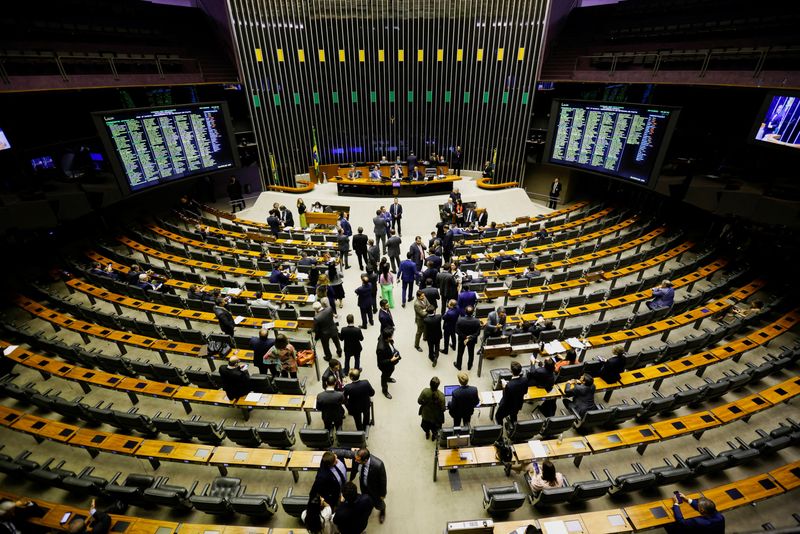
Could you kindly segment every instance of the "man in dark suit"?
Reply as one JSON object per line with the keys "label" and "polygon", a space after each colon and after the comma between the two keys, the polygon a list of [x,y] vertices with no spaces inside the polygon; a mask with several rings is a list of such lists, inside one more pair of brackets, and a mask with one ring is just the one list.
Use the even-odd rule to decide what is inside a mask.
{"label": "man in dark suit", "polygon": [[223,389],[228,399],[235,400],[245,395],[251,391],[249,380],[249,373],[247,370],[247,365],[240,362],[238,357],[234,355],[229,357],[227,366],[220,367],[219,371]]}
{"label": "man in dark suit", "polygon": [[435,282],[436,282],[442,302],[441,311],[444,313],[450,300],[454,300],[458,298],[458,285],[456,280],[450,269],[450,264],[442,265],[442,269],[438,274]]}
{"label": "man in dark suit", "polygon": [[[543,362],[539,362],[538,366],[534,368],[534,364],[538,350],[537,349],[531,357],[531,365],[527,373],[527,379],[528,387],[536,387],[542,389],[547,392],[551,391],[555,384],[556,377],[555,374],[555,362],[550,358],[546,358]],[[539,407],[539,411],[547,417],[551,417],[555,415],[556,409],[555,399],[547,399]]]}
{"label": "man in dark suit", "polygon": [[370,410],[371,398],[376,394],[369,381],[360,379],[360,370],[356,368],[350,370],[349,375],[351,382],[345,385],[343,393],[345,405],[350,415],[354,418],[355,424],[357,430],[365,430],[367,425],[370,424]]}
{"label": "man in dark suit", "polygon": [[362,275],[361,278],[362,285],[355,289],[355,292],[357,296],[357,302],[361,315],[361,322],[360,329],[367,329],[367,323],[368,321],[370,326],[374,324],[372,305],[372,286],[367,275]]}
{"label": "man in dark suit", "polygon": [[374,230],[375,240],[375,244],[380,247],[382,240],[383,244],[383,251],[385,254],[386,242],[386,220],[382,214],[381,210],[376,210],[376,215],[373,219]]}
{"label": "man in dark suit", "polygon": [[328,376],[325,385],[325,390],[317,395],[316,402],[317,409],[320,410],[322,420],[326,429],[331,431],[334,427],[338,430],[341,429],[344,417],[344,396],[342,392],[335,390],[336,380],[335,376]]}
{"label": "man in dark suit", "polygon": [[458,295],[457,302],[459,311],[462,316],[466,313],[466,309],[470,307],[474,308],[477,303],[477,293],[471,290],[467,284],[463,284],[460,294]]}
{"label": "man in dark suit", "polygon": [[397,274],[397,270],[401,261],[400,259],[402,239],[397,235],[393,229],[389,231],[389,237],[387,240],[387,254],[389,258],[392,272]]}
{"label": "man in dark suit", "polygon": [[422,273],[421,278],[422,282],[420,285],[420,289],[423,289],[428,286],[429,279],[431,282],[435,281],[439,271],[435,266],[433,261],[426,261],[426,269]]}
{"label": "man in dark suit", "polygon": [[345,212],[339,212],[339,218],[337,223],[342,230],[345,235],[349,237],[353,235],[352,228],[348,220],[345,216]]}
{"label": "man in dark suit", "polygon": [[474,307],[468,306],[465,311],[465,315],[459,318],[456,323],[457,345],[457,357],[454,366],[461,372],[463,357],[465,349],[468,351],[468,369],[471,370],[474,359],[475,346],[481,330],[480,320],[474,317]]}
{"label": "man in dark suit", "polygon": [[395,325],[389,304],[388,300],[384,299],[381,299],[380,304],[380,308],[378,316],[381,331],[382,331],[388,328],[394,328]]}
{"label": "man in dark suit", "polygon": [[442,316],[436,313],[436,308],[432,305],[427,308],[427,315],[423,320],[429,355],[428,356],[434,367],[437,365],[442,335]]}
{"label": "man in dark suit", "polygon": [[371,515],[373,509],[372,500],[368,495],[362,494],[359,495],[355,484],[351,482],[347,482],[342,491],[342,495],[343,501],[337,506],[333,521],[337,528],[340,534],[362,534],[367,528],[369,516]]}
{"label": "man in dark suit", "polygon": [[460,146],[456,146],[455,150],[452,154],[452,171],[454,175],[460,176],[461,168],[462,170],[463,154]]}
{"label": "man in dark suit", "polygon": [[386,510],[385,497],[387,493],[387,476],[384,464],[381,460],[370,453],[365,447],[357,451],[354,456],[354,469],[351,470],[351,480],[358,478],[362,493],[367,495],[371,498],[373,506],[380,512],[379,518],[380,524],[385,521]]}
{"label": "man in dark suit", "polygon": [[264,357],[269,350],[274,344],[274,340],[269,338],[269,329],[260,329],[258,337],[250,337],[250,346],[253,353],[253,360],[254,366],[258,369],[260,374],[271,374],[274,378],[278,373],[278,371],[274,365],[267,365],[264,361]]}
{"label": "man in dark suit", "polygon": [[468,386],[469,376],[466,372],[460,371],[457,376],[460,386],[453,391],[451,400],[448,407],[449,413],[453,418],[454,422],[454,426],[468,426],[475,409],[480,402],[477,388],[473,386]]}
{"label": "man in dark suit", "polygon": [[380,259],[381,253],[380,248],[378,244],[376,244],[374,240],[370,239],[368,242],[368,246],[367,259],[366,263],[365,270],[377,270]]}
{"label": "man in dark suit", "polygon": [[402,282],[402,307],[404,308],[406,304],[406,301],[412,301],[414,297],[413,296],[414,283],[418,272],[419,272],[413,259],[413,255],[410,250],[407,254],[407,259],[401,262],[399,268],[398,283]]}
{"label": "man in dark suit", "polygon": [[292,212],[285,206],[281,204],[279,211],[279,217],[284,228],[285,227],[294,227],[294,223],[293,216]]}
{"label": "man in dark suit", "polygon": [[[71,520],[67,526],[67,531],[71,534],[81,534],[87,532],[93,534],[107,534],[111,528],[112,519],[109,513],[122,513],[124,506],[119,500],[105,511],[98,510],[94,499],[92,499],[89,511],[89,518],[85,519],[76,516]],[[19,512],[20,508],[16,508],[14,516],[18,521],[24,519]]]}
{"label": "man in dark suit", "polygon": [[345,235],[343,229],[339,228],[337,231],[337,242],[339,254],[340,254],[341,262],[345,269],[349,269],[349,258],[350,244],[348,236]]}
{"label": "man in dark suit", "polygon": [[338,505],[343,487],[347,482],[347,469],[343,461],[332,451],[324,451],[316,476],[310,492],[311,496],[320,496],[332,507]]}
{"label": "man in dark suit", "polygon": [[483,227],[487,226],[488,222],[488,210],[484,209],[478,214],[477,221],[478,228],[479,227]]}
{"label": "man in dark suit", "polygon": [[505,418],[508,417],[511,422],[516,422],[518,413],[521,409],[524,403],[524,398],[528,389],[527,379],[522,376],[522,366],[518,361],[512,361],[510,367],[511,367],[512,377],[507,383],[503,391],[503,395],[497,408],[495,415],[496,424],[502,425]]}
{"label": "man in dark suit", "polygon": [[438,306],[439,298],[440,298],[438,289],[433,285],[433,279],[428,278],[424,280],[426,283],[424,289],[420,290],[425,296],[430,306],[437,308]]}
{"label": "man in dark suit", "polygon": [[474,209],[467,207],[464,212],[464,226],[468,227],[477,220],[477,216]]}
{"label": "man in dark suit", "polygon": [[580,381],[576,380],[569,380],[566,385],[564,391],[564,396],[563,403],[566,409],[575,413],[581,418],[586,412],[597,408],[594,399],[595,389],[593,377],[588,374],[584,374]]}
{"label": "man in dark suit", "polygon": [[283,272],[285,266],[278,264],[275,268],[270,274],[269,281],[271,283],[275,283],[279,284],[282,291],[286,286],[290,284],[290,277]]}
{"label": "man in dark suit", "polygon": [[549,200],[548,207],[551,209],[556,209],[562,186],[559,181],[559,178],[555,178],[551,185],[549,192]]}
{"label": "man in dark suit", "polygon": [[321,302],[317,301],[312,306],[316,313],[313,320],[313,328],[315,337],[321,342],[323,348],[325,361],[330,360],[332,356],[329,344],[332,340],[337,350],[337,357],[340,358],[342,352],[337,329],[334,317],[334,309],[329,306],[323,306]]}
{"label": "man in dark suit", "polygon": [[425,252],[426,248],[422,241],[421,236],[415,236],[415,242],[410,246],[409,251],[412,255],[410,259],[416,264],[417,271],[421,271],[423,266],[423,262],[425,258]]}
{"label": "man in dark suit", "polygon": [[[393,202],[390,206],[389,211],[392,218],[392,229],[397,231],[398,235],[402,236],[401,222],[403,214],[403,208],[396,197]],[[411,168],[411,163],[409,160],[409,168]]]}
{"label": "man in dark suit", "polygon": [[396,381],[392,376],[396,366],[401,358],[399,352],[395,349],[393,337],[394,332],[391,328],[382,332],[376,347],[377,366],[381,372],[381,380],[382,394],[391,401],[392,397],[388,390],[388,384]]}
{"label": "man in dark suit", "polygon": [[352,246],[359,263],[359,268],[362,272],[364,269],[364,264],[368,262],[367,256],[368,250],[368,237],[363,232],[363,227],[358,227],[358,233],[352,237]]}
{"label": "man in dark suit", "polygon": [[625,350],[621,347],[617,346],[612,349],[612,357],[605,361],[599,373],[599,377],[603,379],[607,383],[612,383],[617,382],[621,379],[621,374],[625,369]]}
{"label": "man in dark suit", "polygon": [[217,319],[222,332],[230,336],[234,336],[235,323],[234,319],[230,311],[225,307],[227,303],[226,299],[221,297],[216,299],[215,305],[213,308],[213,312]]}
{"label": "man in dark suit", "polygon": [[[723,515],[717,511],[715,503],[708,498],[689,499],[682,493],[678,491],[678,495],[673,497],[674,502],[672,508],[675,519],[674,523],[665,526],[665,530],[670,534],[702,533],[707,534],[724,534],[725,530],[725,519]],[[684,519],[680,504],[683,502],[688,503],[692,508],[700,513],[700,517],[688,519]]]}
{"label": "man in dark suit", "polygon": [[266,222],[270,228],[270,230],[274,237],[277,237],[282,228],[279,211],[273,209],[269,211],[269,215]]}
{"label": "man in dark suit", "polygon": [[361,343],[364,339],[361,329],[354,326],[354,317],[351,313],[346,316],[347,325],[340,330],[339,336],[343,343],[345,356],[344,361],[344,373],[347,374],[350,369],[349,363],[352,356],[354,359],[354,368],[360,369],[360,355],[362,351],[362,347]]}

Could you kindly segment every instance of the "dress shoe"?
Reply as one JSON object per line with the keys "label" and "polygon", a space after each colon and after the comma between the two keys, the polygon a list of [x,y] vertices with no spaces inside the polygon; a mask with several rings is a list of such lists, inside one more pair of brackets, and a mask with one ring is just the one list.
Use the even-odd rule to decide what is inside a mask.
{"label": "dress shoe", "polygon": [[363,330],[367,329],[367,325],[360,325],[359,328],[361,329],[365,329]]}
{"label": "dress shoe", "polygon": [[379,521],[382,525],[385,521],[386,514],[385,511],[381,511],[379,517]]}
{"label": "dress shoe", "polygon": [[390,383],[396,383],[396,379],[390,377],[386,380]]}
{"label": "dress shoe", "polygon": [[430,439],[430,432],[426,431],[425,434],[426,440],[429,439]]}
{"label": "dress shoe", "polygon": [[438,362],[438,358],[436,358],[432,360],[432,367],[436,367]]}
{"label": "dress shoe", "polygon": [[404,308],[406,307],[406,303],[404,302],[403,302],[401,307]]}
{"label": "dress shoe", "polygon": [[387,391],[383,391],[383,394],[386,398],[391,400],[392,399],[392,395]]}
{"label": "dress shoe", "polygon": [[459,371],[461,371],[461,367],[460,367],[455,363],[453,363],[453,366]]}
{"label": "dress shoe", "polygon": [[418,346],[413,347],[419,352],[423,352],[422,348]]}

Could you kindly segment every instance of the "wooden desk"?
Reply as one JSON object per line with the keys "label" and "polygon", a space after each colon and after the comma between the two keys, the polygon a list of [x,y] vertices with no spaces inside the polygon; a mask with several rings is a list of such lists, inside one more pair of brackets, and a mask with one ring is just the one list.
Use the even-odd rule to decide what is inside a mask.
{"label": "wooden desk", "polygon": [[718,511],[723,512],[747,504],[751,504],[785,492],[784,488],[774,479],[767,472],[753,477],[716,487],[702,492],[703,496],[713,501]]}
{"label": "wooden desk", "polygon": [[747,422],[753,414],[772,406],[772,404],[757,394],[753,394],[737,400],[715,408],[711,410],[712,414],[718,419],[724,423],[726,423],[741,419]]}
{"label": "wooden desk", "polygon": [[716,419],[712,413],[708,411],[702,411],[664,421],[656,422],[651,424],[652,428],[656,431],[661,438],[666,439],[680,436],[692,433],[698,440],[705,430],[720,425],[720,421]]}
{"label": "wooden desk", "polygon": [[769,475],[782,486],[785,490],[789,491],[800,487],[800,460],[790,463],[769,472]]}
{"label": "wooden desk", "polygon": [[[120,520],[134,519],[128,528],[124,531],[124,534],[174,534],[184,524],[160,520],[151,520],[135,518],[128,518],[124,516],[116,516],[112,515],[112,518]],[[111,532],[119,532],[112,527]]]}
{"label": "wooden desk", "polygon": [[587,534],[589,531],[578,514],[544,518],[538,520],[539,526],[543,534],[559,534],[565,532],[569,534]]}
{"label": "wooden desk", "polygon": [[580,459],[586,455],[591,454],[591,448],[587,439],[581,436],[574,436],[572,437],[564,437],[560,443],[558,439],[542,440],[534,440],[541,444],[544,450],[544,455],[536,455],[531,447],[530,443],[518,444],[514,445],[515,457],[522,463],[531,463],[534,459],[549,458],[574,458],[573,462],[576,466],[580,466]]}
{"label": "wooden desk", "polygon": [[633,532],[633,528],[627,519],[624,510],[620,509],[610,509],[601,511],[582,513],[580,516],[582,523],[586,526],[588,534],[612,534],[629,532]]}
{"label": "wooden desk", "polygon": [[24,415],[24,412],[2,405],[0,405],[0,425],[6,427],[10,427]]}
{"label": "wooden desk", "polygon": [[593,452],[598,452],[625,447],[637,447],[638,454],[643,454],[647,444],[654,441],[658,441],[660,437],[650,425],[641,425],[633,427],[628,427],[616,430],[588,435],[586,438]]}
{"label": "wooden desk", "polygon": [[220,446],[215,448],[209,462],[217,466],[222,476],[227,476],[228,472],[227,467],[232,466],[268,470],[283,470],[287,468],[291,451],[268,449],[258,449],[234,447],[226,447]]}
{"label": "wooden desk", "polygon": [[151,464],[154,469],[158,469],[161,460],[184,463],[203,465],[207,465],[215,448],[215,446],[199,444],[157,440],[153,439],[147,439],[141,443],[136,453],[136,457],[141,457],[147,459]]}
{"label": "wooden desk", "polygon": [[127,435],[109,433],[85,428],[80,428],[75,433],[73,437],[69,440],[68,445],[85,449],[92,458],[96,458],[101,451],[113,454],[118,454],[130,456],[135,456],[140,445],[144,442],[144,438],[135,437]]}
{"label": "wooden desk", "polygon": [[774,405],[783,402],[787,402],[799,394],[800,394],[800,377],[794,377],[760,392],[759,395]]}
{"label": "wooden desk", "polygon": [[46,439],[66,444],[79,428],[76,426],[38,417],[33,415],[24,414],[16,419],[12,424],[7,426],[15,430],[31,435],[38,443],[42,443]]}
{"label": "wooden desk", "polygon": [[337,176],[330,178],[328,182],[337,184],[337,192],[340,196],[353,195],[359,196],[364,195],[376,197],[405,196],[416,196],[452,192],[454,182],[460,181],[462,177],[455,175],[450,175],[443,177],[438,176],[430,180],[401,180],[396,188],[391,180],[379,180],[373,181],[366,172],[362,178],[351,179],[346,176]]}

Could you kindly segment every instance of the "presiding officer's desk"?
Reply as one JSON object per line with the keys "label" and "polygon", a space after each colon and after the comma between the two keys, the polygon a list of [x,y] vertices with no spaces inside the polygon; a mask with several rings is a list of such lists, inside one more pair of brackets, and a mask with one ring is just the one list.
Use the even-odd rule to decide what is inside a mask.
{"label": "presiding officer's desk", "polygon": [[396,187],[389,178],[389,168],[381,168],[382,180],[374,180],[369,177],[369,167],[356,167],[363,172],[361,178],[348,178],[350,168],[340,169],[339,175],[328,179],[332,183],[337,183],[338,195],[373,196],[416,196],[445,193],[453,191],[453,183],[461,180],[461,176],[441,174],[432,177],[428,180],[408,180],[407,175],[407,169],[403,167],[403,178]]}

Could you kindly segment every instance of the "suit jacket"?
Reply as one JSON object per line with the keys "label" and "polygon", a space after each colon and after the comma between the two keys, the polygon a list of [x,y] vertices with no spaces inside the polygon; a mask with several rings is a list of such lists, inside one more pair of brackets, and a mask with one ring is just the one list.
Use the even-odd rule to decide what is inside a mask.
{"label": "suit jacket", "polygon": [[[351,472],[351,480],[358,479],[360,487],[362,493],[369,495],[372,499],[374,503],[387,495],[387,477],[384,462],[371,453],[369,462],[368,475],[365,481],[362,475],[362,465],[354,463]],[[351,452],[354,459],[355,453]]]}
{"label": "suit jacket", "polygon": [[234,329],[235,325],[234,319],[230,311],[229,311],[223,307],[215,305],[213,309],[215,315],[222,329],[223,328]]}
{"label": "suit jacket", "polygon": [[[401,204],[394,204],[394,203],[389,206],[389,212],[394,220],[402,219],[403,212],[403,208]],[[408,167],[411,167],[410,162]]]}
{"label": "suit jacket", "polygon": [[475,408],[479,403],[479,397],[477,387],[468,386],[460,386],[453,391],[451,400],[448,407],[450,415],[455,418],[469,418],[473,415]]}
{"label": "suit jacket", "polygon": [[338,334],[338,330],[335,323],[334,316],[334,308],[327,306],[319,311],[314,317],[314,333],[317,338],[325,336],[330,337],[336,337]]}
{"label": "suit jacket", "polygon": [[369,518],[373,510],[372,500],[368,495],[360,494],[352,503],[346,501],[342,502],[337,506],[333,521],[341,534],[361,534],[366,530]]}
{"label": "suit jacket", "polygon": [[378,244],[374,244],[373,246],[368,249],[368,258],[373,265],[373,266],[377,267],[378,263],[379,263],[380,259],[381,252]]}
{"label": "suit jacket", "polygon": [[390,362],[393,355],[392,345],[390,345],[380,338],[376,346],[377,365],[379,369],[384,370],[384,369],[388,370],[394,368],[397,362]]}
{"label": "suit jacket", "polygon": [[410,245],[409,252],[413,253],[411,259],[416,265],[418,270],[421,269],[424,257],[425,245],[423,244],[417,245],[415,242]]}
{"label": "suit jacket", "polygon": [[458,295],[457,302],[459,310],[462,315],[465,313],[467,307],[471,306],[474,307],[477,303],[477,295],[474,291],[468,290],[470,291],[463,291]]}
{"label": "suit jacket", "polygon": [[343,231],[344,235],[348,236],[349,237],[353,235],[352,229],[351,225],[347,219],[342,217],[338,221],[339,224]]}
{"label": "suit jacket", "polygon": [[488,221],[488,211],[484,210],[483,212],[479,214],[477,220],[478,226],[483,227],[487,225]]}
{"label": "suit jacket", "polygon": [[374,235],[379,236],[386,235],[386,222],[383,216],[377,215],[372,219],[374,227]]}
{"label": "suit jacket", "polygon": [[438,273],[436,282],[442,299],[446,301],[453,299],[457,299],[458,295],[458,288],[456,279],[450,271],[443,271]]}
{"label": "suit jacket", "polygon": [[401,262],[399,266],[399,274],[401,279],[405,282],[412,282],[416,279],[417,268],[415,262],[411,260],[406,259]]}
{"label": "suit jacket", "polygon": [[426,287],[423,289],[421,289],[429,303],[429,304],[435,308],[438,306],[439,296],[439,290],[435,287]]}
{"label": "suit jacket", "polygon": [[360,354],[362,350],[361,342],[364,339],[362,330],[355,326],[348,325],[342,328],[339,334],[340,339],[342,340],[345,354]]}
{"label": "suit jacket", "polygon": [[266,222],[269,226],[272,233],[276,236],[280,232],[281,226],[280,219],[272,215],[267,218]]}
{"label": "suit jacket", "polygon": [[[696,518],[684,519],[681,509],[679,505],[673,504],[673,511],[675,518],[675,526],[681,527],[680,532],[696,534],[724,534],[725,530],[725,518],[721,513],[717,512],[713,515],[708,517],[702,516]],[[689,505],[696,510],[698,509],[697,500],[695,499]]]}
{"label": "suit jacket", "polygon": [[371,309],[372,307],[372,284],[367,284],[365,285],[363,284],[356,288],[355,292],[357,296],[357,303],[358,307],[364,309],[368,308]]}
{"label": "suit jacket", "polygon": [[333,422],[336,426],[340,426],[344,417],[344,397],[343,392],[327,389],[317,395],[316,402],[317,409],[320,410],[323,422]]}
{"label": "suit jacket", "polygon": [[255,367],[259,369],[260,372],[264,372],[267,368],[264,364],[264,356],[274,344],[274,339],[267,338],[262,340],[259,336],[250,338],[250,345],[253,352],[253,362]]}
{"label": "suit jacket", "polygon": [[310,496],[318,495],[322,496],[328,503],[338,503],[341,495],[341,490],[347,477],[347,472],[341,459],[339,460],[344,468],[344,476],[345,480],[342,480],[329,469],[325,468],[318,469],[315,479],[310,492]]}
{"label": "suit jacket", "polygon": [[616,382],[620,380],[621,374],[625,368],[625,355],[618,355],[612,357],[605,362],[599,374],[599,375],[605,382],[610,383]]}
{"label": "suit jacket", "polygon": [[92,520],[85,531],[95,534],[105,534],[109,532],[112,520],[109,514],[100,510],[96,510],[92,517]]}
{"label": "suit jacket", "polygon": [[650,301],[653,308],[663,308],[672,306],[674,301],[674,289],[671,287],[664,288],[657,288],[652,291],[655,298],[651,301]]}
{"label": "suit jacket", "polygon": [[362,253],[366,253],[368,246],[368,235],[361,233],[353,235],[352,241],[352,247],[354,251]]}
{"label": "suit jacket", "polygon": [[472,316],[461,316],[456,323],[456,332],[459,338],[471,337],[470,343],[475,343],[479,335],[481,328],[480,320]]}
{"label": "suit jacket", "polygon": [[400,257],[400,247],[402,243],[401,238],[396,235],[388,238],[387,241],[387,255],[391,257]]}
{"label": "suit jacket", "polygon": [[350,248],[350,243],[349,239],[347,235],[342,234],[342,235],[337,236],[338,250],[342,252],[349,252]]}
{"label": "suit jacket", "polygon": [[507,317],[501,320],[500,317],[496,311],[489,312],[487,319],[487,323],[485,327],[485,334],[489,337],[494,337],[502,335],[503,327],[505,326]]}
{"label": "suit jacket", "polygon": [[432,284],[435,284],[439,271],[434,267],[428,267],[422,272],[421,281],[421,288],[428,287],[426,280],[430,279]]}
{"label": "suit jacket", "polygon": [[426,266],[429,261],[433,263],[433,268],[437,270],[437,272],[442,268],[443,260],[441,256],[436,254],[432,254],[425,259]]}
{"label": "suit jacket", "polygon": [[524,398],[528,389],[527,379],[523,376],[513,378],[508,381],[497,409],[496,419],[500,420],[509,415],[518,413],[524,403]]}
{"label": "suit jacket", "polygon": [[467,224],[471,224],[471,223],[476,221],[477,217],[476,216],[475,210],[471,208],[467,208],[465,211],[464,216],[464,223]]}
{"label": "suit jacket", "polygon": [[559,182],[560,183],[553,182],[549,190],[549,195],[552,197],[558,197],[560,194],[562,188],[562,184]]}
{"label": "suit jacket", "polygon": [[344,380],[341,368],[337,371],[335,371],[329,366],[323,373],[320,381],[324,388],[327,386],[327,382],[329,377],[333,376],[336,380],[335,390],[339,391],[343,391]]}
{"label": "suit jacket", "polygon": [[549,392],[554,386],[556,378],[554,373],[550,372],[543,367],[535,367],[531,366],[527,373],[527,381],[528,387],[537,387]]}
{"label": "suit jacket", "polygon": [[383,309],[380,309],[378,315],[378,319],[381,327],[381,331],[385,330],[385,329],[390,327],[394,327],[395,324],[393,320],[391,313]]}
{"label": "suit jacket", "polygon": [[423,320],[427,340],[437,342],[442,338],[442,316],[439,314],[427,315]]}
{"label": "suit jacket", "polygon": [[443,327],[443,332],[455,334],[456,330],[456,324],[460,316],[457,308],[453,308],[446,310],[442,317]]}
{"label": "suit jacket", "polygon": [[564,394],[565,397],[569,397],[573,399],[572,408],[581,418],[588,410],[596,409],[596,405],[594,400],[595,386],[587,386],[582,384],[573,385],[569,384],[565,387]]}
{"label": "suit jacket", "polygon": [[245,395],[251,391],[249,380],[249,374],[247,370],[243,370],[237,367],[232,369],[227,365],[219,368],[223,389],[230,400],[234,400]]}
{"label": "suit jacket", "polygon": [[346,407],[351,414],[358,412],[365,412],[369,409],[370,403],[370,397],[374,396],[375,392],[369,381],[362,379],[349,383],[344,386],[344,398]]}
{"label": "suit jacket", "polygon": [[294,222],[292,213],[288,208],[280,211],[282,223],[285,225],[283,226],[294,227]]}
{"label": "suit jacket", "polygon": [[280,271],[276,269],[270,273],[269,280],[270,283],[278,283],[282,289],[291,282],[289,276]]}

